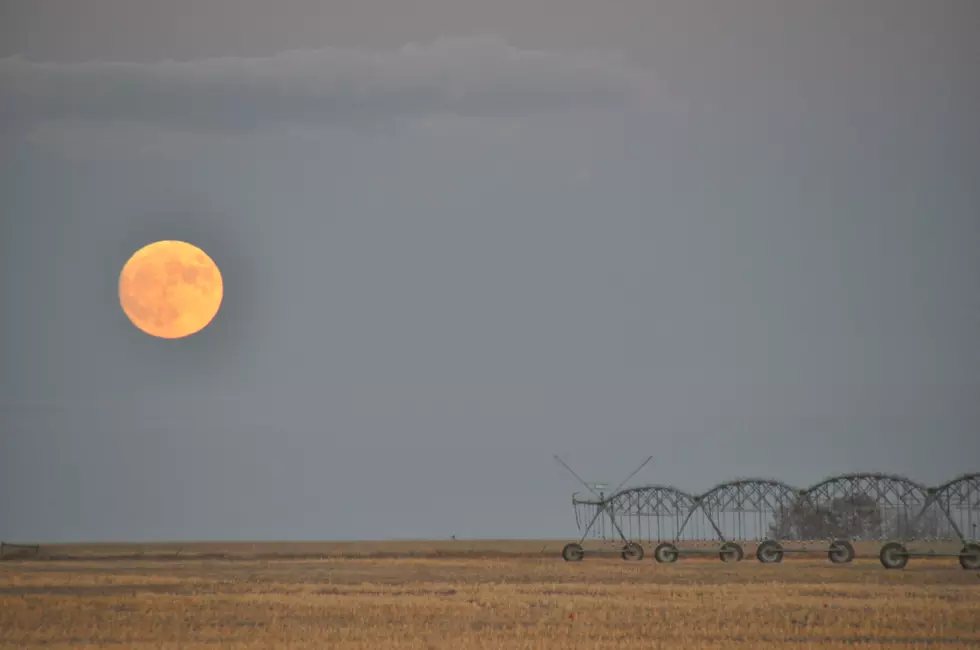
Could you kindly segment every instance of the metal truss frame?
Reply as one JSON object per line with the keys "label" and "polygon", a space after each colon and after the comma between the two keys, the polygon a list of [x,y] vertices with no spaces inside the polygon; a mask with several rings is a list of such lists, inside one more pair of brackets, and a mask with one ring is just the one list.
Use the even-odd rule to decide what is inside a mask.
{"label": "metal truss frame", "polygon": [[[607,521],[623,543],[622,558],[634,560],[643,559],[643,546],[623,529],[635,518],[642,533],[642,520],[659,522],[664,518],[677,522],[669,539],[660,539],[653,556],[659,562],[673,563],[681,555],[717,553],[723,561],[740,561],[744,553],[736,539],[744,540],[744,521],[755,522],[758,561],[765,563],[780,562],[786,553],[826,553],[833,563],[850,563],[855,556],[853,540],[894,540],[883,545],[878,558],[886,568],[903,568],[910,557],[958,557],[964,569],[980,569],[980,547],[975,536],[980,517],[980,473],[963,475],[932,488],[901,475],[878,473],[853,473],[832,476],[802,490],[772,478],[744,478],[723,482],[698,496],[668,485],[645,485],[614,490],[609,496],[593,491],[593,499],[572,495],[577,523],[583,533],[579,542],[566,546],[563,555],[568,562],[583,559],[582,543],[590,536],[608,538],[601,521]],[[963,546],[959,553],[909,552],[903,542],[922,538],[916,534],[926,513],[937,513]],[[682,548],[678,547],[694,516],[703,516],[721,549]],[[807,512],[825,535],[808,537],[805,530],[778,529],[774,524],[761,533],[777,514]],[[783,536],[804,546],[785,546]],[[826,546],[811,548],[806,545],[825,540]],[[873,511],[877,515],[869,520],[865,515]]]}

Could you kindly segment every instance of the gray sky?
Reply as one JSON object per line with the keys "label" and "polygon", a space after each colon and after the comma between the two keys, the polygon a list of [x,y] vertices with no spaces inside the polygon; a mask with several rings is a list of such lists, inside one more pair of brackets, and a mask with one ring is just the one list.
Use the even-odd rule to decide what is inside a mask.
{"label": "gray sky", "polygon": [[[33,540],[290,539],[436,537],[575,537],[570,495],[581,487],[550,457],[558,452],[586,479],[617,482],[650,453],[656,458],[636,479],[699,492],[724,479],[761,474],[804,486],[830,474],[861,470],[897,472],[931,484],[980,467],[980,95],[980,10],[974,0],[849,2],[572,0],[424,1],[93,0],[74,2],[4,0],[0,13],[0,538]],[[157,341],[134,330],[117,304],[117,273],[134,249],[163,237],[189,240],[205,249],[222,268],[227,294],[211,327],[186,341]]]}

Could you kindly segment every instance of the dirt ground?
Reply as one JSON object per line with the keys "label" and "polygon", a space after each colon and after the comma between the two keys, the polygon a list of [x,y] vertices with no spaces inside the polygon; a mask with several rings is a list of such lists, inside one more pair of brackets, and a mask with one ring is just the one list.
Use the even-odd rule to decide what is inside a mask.
{"label": "dirt ground", "polygon": [[36,559],[9,559],[0,564],[0,648],[256,649],[260,648],[362,650],[382,648],[444,649],[657,648],[746,650],[750,648],[980,648],[980,574],[963,570],[954,558],[912,560],[905,570],[887,571],[878,562],[874,546],[860,547],[854,563],[835,566],[823,555],[790,556],[782,564],[760,565],[747,547],[744,561],[729,565],[712,556],[683,558],[675,564],[656,564],[650,547],[644,560],[629,563],[613,555],[588,555],[583,562],[565,563],[559,555],[563,542],[455,542],[101,545],[42,547]]}

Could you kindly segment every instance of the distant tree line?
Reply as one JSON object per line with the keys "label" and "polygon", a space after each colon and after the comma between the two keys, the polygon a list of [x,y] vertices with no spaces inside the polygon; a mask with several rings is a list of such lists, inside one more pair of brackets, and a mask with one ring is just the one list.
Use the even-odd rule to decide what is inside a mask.
{"label": "distant tree line", "polygon": [[776,511],[768,532],[771,538],[787,540],[807,540],[836,538],[865,539],[894,538],[898,539],[925,538],[935,538],[951,536],[942,511],[934,504],[914,523],[918,511],[914,509],[882,509],[874,498],[866,494],[855,494],[850,496],[836,498],[828,503],[815,504],[806,499]]}

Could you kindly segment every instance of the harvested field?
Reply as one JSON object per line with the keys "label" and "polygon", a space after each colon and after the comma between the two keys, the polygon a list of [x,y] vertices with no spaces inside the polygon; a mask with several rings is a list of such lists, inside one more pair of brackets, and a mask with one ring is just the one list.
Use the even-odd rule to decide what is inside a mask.
{"label": "harvested field", "polygon": [[455,542],[225,544],[43,547],[37,559],[0,562],[0,648],[222,648],[353,649],[590,648],[933,648],[980,648],[980,575],[961,569],[954,559],[916,559],[903,571],[886,571],[866,548],[852,564],[834,566],[823,556],[794,556],[777,565],[759,565],[747,550],[744,562],[727,565],[714,558],[691,558],[660,566],[647,556],[642,562],[626,562],[614,556],[588,557],[580,563],[565,563],[558,557],[563,542]]}

